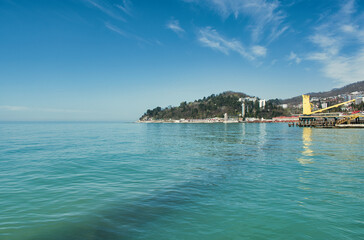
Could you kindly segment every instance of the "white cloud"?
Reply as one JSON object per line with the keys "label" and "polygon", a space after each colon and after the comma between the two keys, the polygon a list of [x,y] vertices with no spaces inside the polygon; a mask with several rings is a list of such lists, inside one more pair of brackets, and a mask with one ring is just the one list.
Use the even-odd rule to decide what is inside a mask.
{"label": "white cloud", "polygon": [[178,20],[171,20],[167,23],[166,27],[174,32],[178,34],[181,34],[185,32],[185,31],[180,25]]}
{"label": "white cloud", "polygon": [[242,56],[250,60],[254,59],[254,57],[246,51],[241,42],[237,40],[233,39],[230,40],[225,38],[219,34],[216,30],[210,27],[200,29],[198,35],[198,39],[202,44],[202,45],[219,51],[227,55],[232,51],[232,52],[236,52]]}
{"label": "white cloud", "polygon": [[302,59],[298,57],[296,53],[292,52],[290,52],[290,54],[288,58],[289,60],[297,62],[295,63],[298,64],[302,61]]}
{"label": "white cloud", "polygon": [[341,30],[344,32],[348,33],[352,33],[355,32],[355,27],[351,25],[345,24],[341,26]]}
{"label": "white cloud", "polygon": [[322,52],[320,53],[313,53],[308,56],[308,60],[314,60],[320,62],[323,66],[322,71],[326,77],[336,80],[340,85],[347,84],[359,81],[364,80],[364,46],[358,53],[351,56],[347,56],[333,55]]}
{"label": "white cloud", "polygon": [[189,0],[186,2],[192,2],[200,4],[206,4],[216,11],[220,15],[224,18],[226,18],[232,15],[236,18],[241,16],[249,18],[249,23],[247,28],[251,33],[251,37],[254,42],[260,42],[264,37],[268,43],[275,40],[289,28],[288,25],[284,24],[285,14],[280,8],[280,3],[275,0],[271,1],[263,0]]}
{"label": "white cloud", "polygon": [[262,46],[257,45],[252,47],[252,51],[255,56],[262,56],[262,57],[266,56],[267,50],[266,48]]}
{"label": "white cloud", "polygon": [[360,21],[361,17],[355,17],[356,10],[355,8],[356,4],[355,0],[349,0],[342,5],[338,12],[327,16],[323,19],[320,19],[321,24],[316,27],[313,35],[308,39],[317,47],[317,51],[312,52],[307,55],[306,59],[318,62],[322,64],[322,71],[325,76],[334,80],[340,84],[337,85],[342,85],[358,81],[364,80],[364,23]]}
{"label": "white cloud", "polygon": [[310,40],[314,43],[318,45],[323,48],[328,48],[337,46],[339,43],[338,39],[335,38],[328,35],[325,35],[323,34],[318,33],[310,37]]}

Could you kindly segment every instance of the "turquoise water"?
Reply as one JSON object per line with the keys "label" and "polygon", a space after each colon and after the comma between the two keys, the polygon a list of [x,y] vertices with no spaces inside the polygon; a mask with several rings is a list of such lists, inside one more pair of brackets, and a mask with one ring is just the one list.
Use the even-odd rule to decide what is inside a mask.
{"label": "turquoise water", "polygon": [[364,239],[364,129],[330,129],[290,128],[285,124],[146,124],[124,123],[0,123],[0,239],[194,239]]}

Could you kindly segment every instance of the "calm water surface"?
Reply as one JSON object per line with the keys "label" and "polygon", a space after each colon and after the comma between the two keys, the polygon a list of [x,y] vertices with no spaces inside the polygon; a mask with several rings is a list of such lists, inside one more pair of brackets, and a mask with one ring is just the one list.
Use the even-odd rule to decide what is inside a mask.
{"label": "calm water surface", "polygon": [[364,239],[364,129],[330,129],[290,128],[285,124],[146,124],[124,123],[0,123],[0,239],[63,239],[219,239]]}

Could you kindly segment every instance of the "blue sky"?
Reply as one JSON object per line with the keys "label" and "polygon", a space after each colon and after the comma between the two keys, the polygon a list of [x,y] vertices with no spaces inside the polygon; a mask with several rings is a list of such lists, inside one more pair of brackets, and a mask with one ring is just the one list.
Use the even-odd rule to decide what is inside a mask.
{"label": "blue sky", "polygon": [[329,1],[325,0],[272,0],[108,0],[0,0],[0,121],[57,120],[122,120],[126,121],[135,120],[150,107],[176,105],[185,100],[190,101],[228,90],[239,91],[262,98],[286,98],[312,91],[324,91],[364,79],[364,0]]}

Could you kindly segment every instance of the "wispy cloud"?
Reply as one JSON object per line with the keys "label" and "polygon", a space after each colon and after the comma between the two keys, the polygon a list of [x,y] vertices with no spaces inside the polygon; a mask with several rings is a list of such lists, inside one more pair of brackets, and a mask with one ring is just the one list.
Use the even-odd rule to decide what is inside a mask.
{"label": "wispy cloud", "polygon": [[180,35],[185,32],[185,31],[180,25],[178,20],[170,20],[166,25],[167,29],[169,29],[176,33],[176,34]]}
{"label": "wispy cloud", "polygon": [[316,34],[309,37],[310,41],[315,44],[322,49],[331,54],[337,54],[342,46],[341,45],[341,40],[338,38],[333,36],[329,36],[332,34],[328,33],[316,33]]}
{"label": "wispy cloud", "polygon": [[130,36],[119,28],[114,25],[111,24],[107,22],[105,23],[105,27],[114,32],[120,35],[125,37],[129,37]]}
{"label": "wispy cloud", "polygon": [[265,57],[267,53],[266,47],[258,45],[255,45],[251,47],[245,47],[241,41],[234,39],[229,39],[219,34],[216,30],[211,27],[207,27],[199,29],[198,34],[198,40],[203,46],[208,47],[221,52],[227,55],[231,52],[235,52],[245,58],[249,60],[254,60],[259,57]]}
{"label": "wispy cloud", "polygon": [[[125,19],[126,15],[132,16],[132,2],[129,0],[121,0],[117,3],[112,3],[111,1],[95,0],[83,0],[83,1],[96,8],[108,16],[110,18],[103,22],[104,26],[111,31],[120,35],[126,38],[136,40],[140,43],[148,44],[151,45],[158,44],[158,41],[149,41],[137,35],[130,32],[124,31],[120,26],[124,24],[124,26],[126,21]],[[114,19],[123,21],[124,23],[119,22]]]}
{"label": "wispy cloud", "polygon": [[105,27],[114,32],[124,37],[131,39],[133,39],[146,44],[153,44],[150,41],[146,40],[143,38],[131,33],[126,32],[122,30],[118,27],[110,23],[106,22],[105,25]]}
{"label": "wispy cloud", "polygon": [[89,111],[71,109],[67,109],[49,108],[32,108],[24,106],[18,106],[2,105],[1,107],[0,105],[0,110],[13,111],[29,111],[42,112],[67,113],[84,113]]}
{"label": "wispy cloud", "polygon": [[289,29],[289,26],[287,25],[284,26],[278,29],[278,25],[277,28],[273,29],[272,30],[267,40],[268,43],[270,43],[274,41],[280,37],[278,36],[280,36]]}
{"label": "wispy cloud", "polygon": [[303,60],[299,57],[298,57],[296,53],[292,52],[291,51],[289,57],[288,55],[288,60],[296,62],[296,64],[298,64]]}
{"label": "wispy cloud", "polygon": [[230,40],[225,38],[219,34],[216,30],[210,27],[206,27],[199,30],[198,37],[198,39],[203,46],[209,47],[213,49],[221,52],[227,55],[232,51],[232,52],[236,52],[242,56],[250,60],[254,59],[245,49],[240,41],[233,39]]}
{"label": "wispy cloud", "polygon": [[251,33],[252,42],[258,42],[264,39],[268,43],[269,43],[275,40],[286,31],[290,27],[284,23],[286,16],[283,10],[281,10],[279,1],[275,0],[271,1],[263,0],[185,0],[188,2],[192,2],[200,4],[208,5],[224,18],[226,18],[232,15],[237,19],[239,16],[248,17],[250,21],[247,28]]}
{"label": "wispy cloud", "polygon": [[132,4],[130,0],[123,0],[121,4],[116,4],[115,6],[121,10],[126,14],[130,16],[132,16],[132,12],[131,8]]}
{"label": "wispy cloud", "polygon": [[314,32],[308,39],[317,47],[317,51],[309,53],[306,58],[310,60],[316,61],[322,64],[322,71],[326,77],[333,79],[341,85],[342,85],[362,80],[364,80],[364,27],[363,16],[356,16],[356,0],[349,0],[344,3],[339,10],[339,11],[331,15],[326,16],[320,20],[319,24],[315,27]]}
{"label": "wispy cloud", "polygon": [[124,17],[117,11],[116,10],[121,8],[116,5],[111,4],[107,2],[96,0],[83,0],[85,1],[92,6],[96,8],[108,16],[117,20],[126,21]]}

